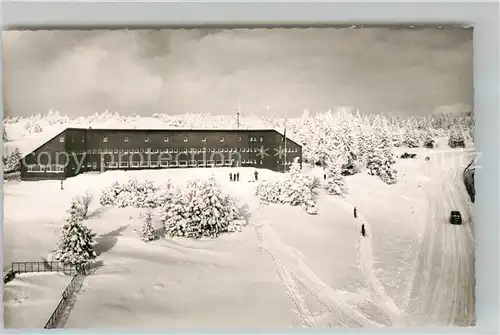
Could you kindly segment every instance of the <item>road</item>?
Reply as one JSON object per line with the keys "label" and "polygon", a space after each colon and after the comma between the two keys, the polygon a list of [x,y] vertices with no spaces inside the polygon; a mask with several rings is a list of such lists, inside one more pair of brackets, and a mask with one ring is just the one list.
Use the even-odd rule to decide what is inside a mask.
{"label": "road", "polygon": [[[409,326],[473,326],[475,322],[474,275],[474,241],[471,218],[471,204],[463,182],[463,171],[473,154],[469,152],[463,152],[464,157],[458,160],[456,156],[448,160],[442,159],[440,168],[427,169],[427,173],[432,180],[429,184],[435,185],[422,185],[427,193],[427,204],[429,208],[425,233],[422,242],[408,307],[406,314],[405,323]],[[450,225],[449,220],[450,210],[460,210],[463,218],[463,225]]]}

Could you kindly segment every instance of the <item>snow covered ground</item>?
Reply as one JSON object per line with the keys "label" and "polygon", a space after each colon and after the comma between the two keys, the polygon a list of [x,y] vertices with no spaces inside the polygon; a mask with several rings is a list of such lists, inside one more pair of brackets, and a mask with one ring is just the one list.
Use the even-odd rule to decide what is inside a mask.
{"label": "snow covered ground", "polygon": [[4,285],[4,322],[5,328],[43,328],[62,298],[62,294],[66,287],[71,281],[72,277],[61,274],[51,273],[28,273],[17,275],[15,279]]}
{"label": "snow covered ground", "polygon": [[[361,174],[347,177],[348,196],[344,199],[319,192],[317,216],[309,216],[302,209],[281,205],[259,206],[254,183],[250,182],[253,169],[240,169],[241,181],[229,182],[229,168],[140,171],[112,171],[101,174],[85,174],[66,180],[62,191],[58,181],[22,182],[5,182],[4,264],[22,260],[39,260],[54,248],[72,197],[90,189],[95,198],[86,224],[97,233],[98,260],[103,266],[85,280],[80,296],[66,324],[67,328],[189,329],[200,328],[266,328],[348,326],[372,326],[434,323],[443,325],[471,321],[473,309],[465,321],[447,300],[473,296],[473,289],[468,283],[471,259],[468,255],[471,235],[469,221],[470,206],[466,193],[444,188],[441,181],[460,188],[459,171],[468,163],[470,153],[462,150],[439,163],[436,158],[446,150],[405,149],[419,153],[417,159],[397,160],[400,179],[396,185],[386,185],[379,178]],[[236,197],[250,224],[241,232],[225,235],[215,240],[161,239],[145,244],[138,235],[143,222],[139,215],[145,210],[129,208],[101,208],[98,202],[101,189],[116,180],[145,179],[161,182],[170,179],[181,186],[188,178],[207,176],[213,172],[224,188]],[[440,289],[441,310],[433,313],[421,306],[417,316],[407,316],[411,296],[417,306],[433,305],[427,293],[415,296],[414,278],[416,266],[430,277],[435,285],[448,285],[448,289]],[[456,265],[447,267],[448,275],[441,274],[430,263],[420,264],[422,249],[432,244],[426,236],[435,233],[437,239],[448,246],[445,251],[431,249],[437,263],[448,251]],[[449,227],[442,207],[452,203],[452,197],[468,224],[463,227]],[[13,304],[5,303],[6,312],[47,320],[55,306],[42,311],[13,309]],[[274,180],[284,175],[261,169],[259,179]],[[363,240],[359,233],[360,222],[365,222],[369,236]],[[305,172],[322,176],[322,169],[305,168]],[[461,253],[455,253],[453,238],[458,238]],[[6,327],[21,327],[19,323],[6,319]],[[443,203],[440,211],[430,206],[430,202]],[[449,277],[460,273],[463,277],[451,283]],[[352,213],[355,205],[360,219],[355,220]],[[156,214],[154,221],[159,228],[161,218]],[[61,294],[65,287],[55,290]],[[460,167],[460,159],[466,164]]]}

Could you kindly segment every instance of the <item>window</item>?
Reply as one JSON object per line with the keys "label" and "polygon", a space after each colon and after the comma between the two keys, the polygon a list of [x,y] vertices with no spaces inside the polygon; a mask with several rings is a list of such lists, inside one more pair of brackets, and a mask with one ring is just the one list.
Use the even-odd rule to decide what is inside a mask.
{"label": "window", "polygon": [[207,163],[208,166],[213,166],[214,164],[214,160],[208,160]]}
{"label": "window", "polygon": [[115,154],[118,153],[118,149],[114,149],[114,152]]}
{"label": "window", "polygon": [[149,167],[149,162],[144,160],[141,160],[140,165],[140,167]]}
{"label": "window", "polygon": [[140,154],[141,153],[144,153],[144,149],[139,149]]}
{"label": "window", "polygon": [[188,141],[188,137],[184,137],[184,142],[187,142]]}
{"label": "window", "polygon": [[174,151],[174,153],[178,153],[178,149],[173,149]]}
{"label": "window", "polygon": [[147,142],[145,143],[149,142],[149,137],[146,137],[144,140],[144,142]]}
{"label": "window", "polygon": [[206,142],[206,137],[202,137],[202,142]]}
{"label": "window", "polygon": [[163,158],[160,162],[160,167],[168,167],[168,160],[164,159]]}
{"label": "window", "polygon": [[116,162],[109,162],[108,164],[109,168],[116,168],[118,167],[118,163]]}
{"label": "window", "polygon": [[203,160],[199,160],[198,162],[198,166],[205,166],[205,162]]}
{"label": "window", "polygon": [[158,166],[158,162],[156,161],[151,161],[150,163],[150,167],[153,168],[157,168]]}
{"label": "window", "polygon": [[125,136],[127,137],[124,137],[124,142],[129,142],[129,137]]}
{"label": "window", "polygon": [[229,166],[233,165],[232,164],[231,160],[225,160],[224,165]]}
{"label": "window", "polygon": [[98,154],[101,154],[102,152],[102,150],[100,149],[98,149]]}
{"label": "window", "polygon": [[60,143],[64,142],[64,136],[60,136],[62,137],[59,137],[59,142],[62,142]]}
{"label": "window", "polygon": [[183,160],[179,161],[179,167],[187,167],[187,161]]}
{"label": "window", "polygon": [[128,153],[130,151],[128,149],[124,149],[124,153]]}
{"label": "window", "polygon": [[106,136],[103,137],[103,142],[106,143],[108,142],[108,137]]}
{"label": "window", "polygon": [[253,141],[253,137],[250,137],[249,141],[252,142]]}
{"label": "window", "polygon": [[122,153],[124,152],[124,149],[119,149],[119,152]]}
{"label": "window", "polygon": [[46,172],[52,172],[52,165],[46,165]]}
{"label": "window", "polygon": [[220,142],[224,142],[225,138],[224,137],[220,137]]}
{"label": "window", "polygon": [[222,166],[223,165],[223,161],[221,160],[217,160],[216,163],[217,166]]}
{"label": "window", "polygon": [[260,160],[260,164],[263,164],[263,162],[264,161]]}
{"label": "window", "polygon": [[189,162],[189,166],[196,166],[197,162],[196,160],[190,160]]}
{"label": "window", "polygon": [[149,153],[151,149],[150,148],[146,148],[145,151],[145,153]]}
{"label": "window", "polygon": [[130,163],[130,167],[135,168],[139,167],[139,162],[135,161],[131,161]]}
{"label": "window", "polygon": [[159,149],[153,149],[152,152],[155,153],[159,153]]}
{"label": "window", "polygon": [[93,149],[92,152],[93,154],[97,154],[97,150],[95,149]]}
{"label": "window", "polygon": [[86,142],[85,141],[85,137],[82,137],[81,140],[82,143]]}
{"label": "window", "polygon": [[28,173],[29,172],[33,172],[34,170],[34,165],[28,165],[27,168]]}
{"label": "window", "polygon": [[122,168],[127,168],[128,166],[128,162],[126,161],[120,161],[119,165],[121,169]]}
{"label": "window", "polygon": [[228,148],[224,148],[224,152],[228,152]]}
{"label": "window", "polygon": [[164,142],[169,142],[169,137],[164,137]]}
{"label": "window", "polygon": [[187,148],[184,148],[183,151],[185,153],[189,152],[188,151]]}
{"label": "window", "polygon": [[260,137],[260,142],[263,142],[263,137]]}
{"label": "window", "polygon": [[241,137],[237,137],[237,141],[240,142],[241,142]]}
{"label": "window", "polygon": [[177,167],[178,165],[176,161],[173,161],[169,162],[169,167]]}

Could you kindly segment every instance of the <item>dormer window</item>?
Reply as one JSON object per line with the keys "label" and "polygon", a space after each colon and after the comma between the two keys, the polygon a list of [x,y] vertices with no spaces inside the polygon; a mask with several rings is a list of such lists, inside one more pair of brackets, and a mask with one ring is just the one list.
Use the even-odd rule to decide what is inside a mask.
{"label": "dormer window", "polygon": [[225,138],[224,137],[220,137],[220,142],[224,142]]}
{"label": "dormer window", "polygon": [[184,137],[184,142],[187,142],[188,141],[188,137]]}
{"label": "dormer window", "polygon": [[103,137],[103,142],[106,143],[108,142],[108,137],[106,136]]}
{"label": "dormer window", "polygon": [[129,137],[124,137],[124,142],[129,142]]}
{"label": "dormer window", "polygon": [[164,137],[164,142],[169,142],[169,137]]}
{"label": "dormer window", "polygon": [[206,137],[202,137],[202,142],[206,142],[207,138],[206,140]]}
{"label": "dormer window", "polygon": [[59,142],[63,143],[64,141],[64,136],[60,136],[62,137],[59,137]]}
{"label": "dormer window", "polygon": [[237,141],[240,142],[241,142],[241,137],[237,137]]}
{"label": "dormer window", "polygon": [[149,142],[149,137],[146,137],[144,140],[144,142],[147,142],[145,143]]}

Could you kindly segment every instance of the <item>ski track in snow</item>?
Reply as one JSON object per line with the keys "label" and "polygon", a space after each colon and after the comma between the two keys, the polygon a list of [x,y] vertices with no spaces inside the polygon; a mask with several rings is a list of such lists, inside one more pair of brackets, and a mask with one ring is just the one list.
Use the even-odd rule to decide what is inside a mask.
{"label": "ski track in snow", "polygon": [[[432,192],[425,188],[432,209],[429,213],[425,235],[423,239],[415,276],[413,281],[411,299],[408,312],[411,316],[408,322],[420,325],[429,325],[429,321],[437,325],[471,326],[474,321],[474,268],[473,237],[471,229],[470,205],[467,200],[468,195],[461,185],[463,181],[461,172],[465,166],[455,167],[448,170],[442,170],[435,181],[441,187],[433,188]],[[450,210],[460,210],[463,217],[463,225],[457,226],[449,224]]]}
{"label": "ski track in snow", "polygon": [[370,319],[358,310],[348,304],[348,297],[343,297],[322,281],[303,261],[302,254],[294,248],[285,244],[274,231],[268,222],[261,217],[258,207],[253,213],[258,217],[257,222],[262,222],[261,226],[254,223],[254,227],[263,249],[269,253],[275,265],[279,276],[289,295],[297,306],[297,311],[305,327],[315,327],[318,318],[313,317],[306,304],[304,299],[298,291],[294,279],[301,283],[307,291],[311,294],[329,310],[332,314],[346,316],[350,317],[354,323],[346,325],[342,324],[343,326],[358,327],[368,326],[377,327],[383,327],[380,324]]}

